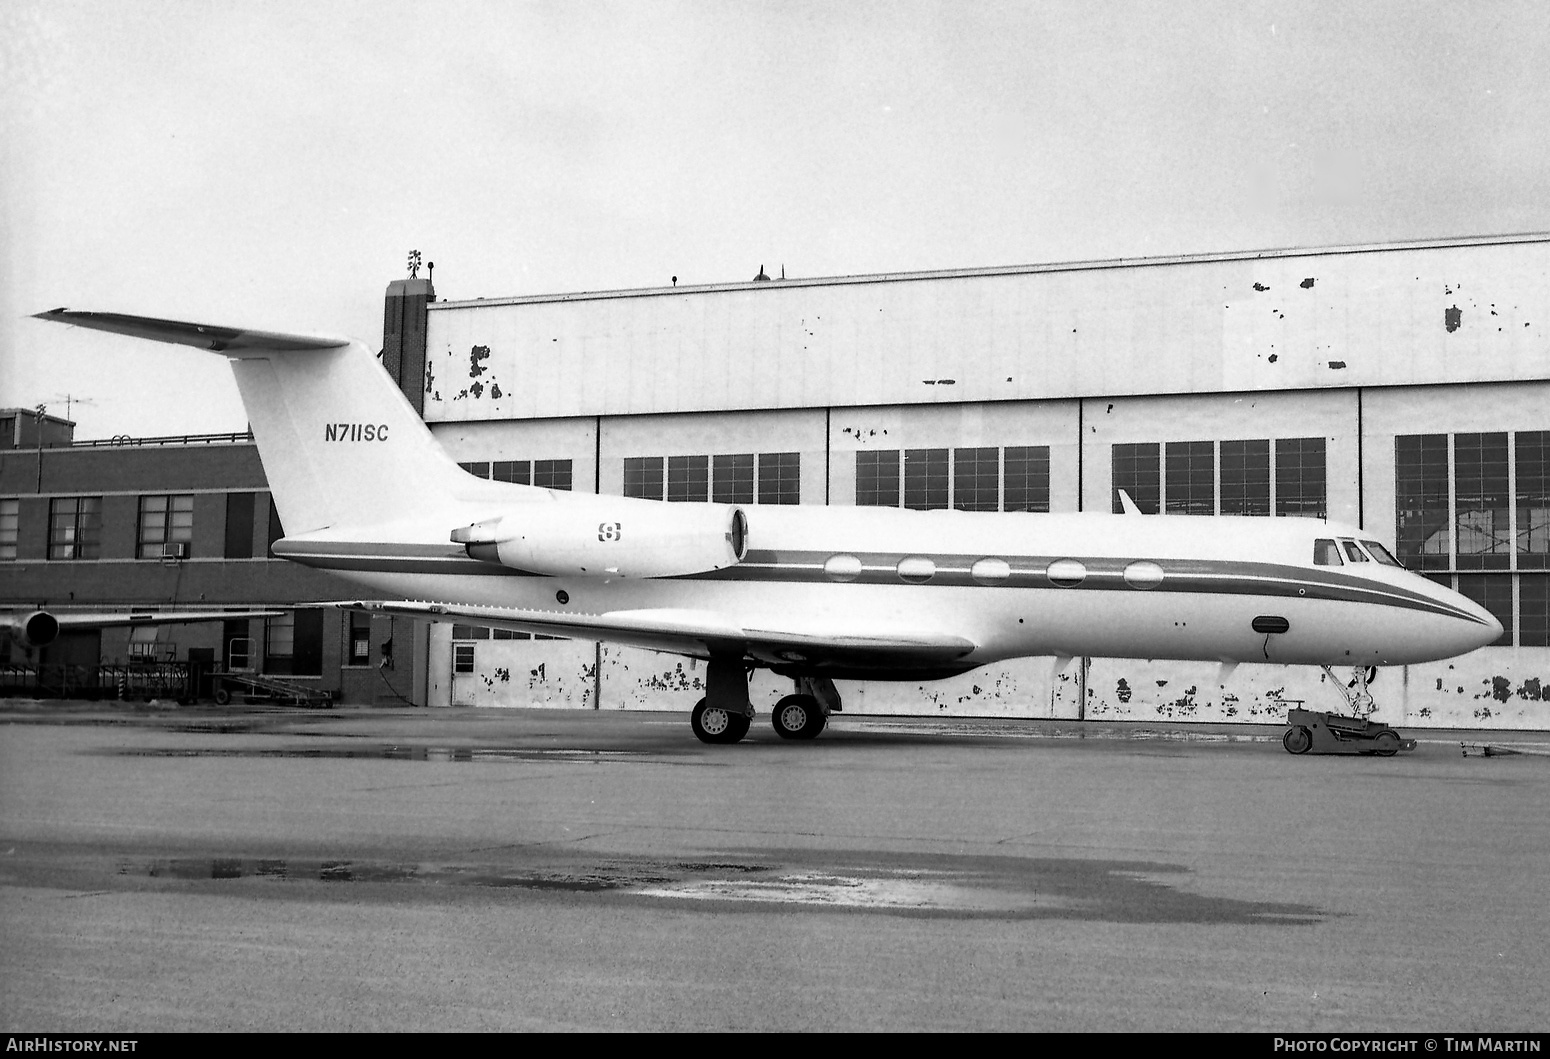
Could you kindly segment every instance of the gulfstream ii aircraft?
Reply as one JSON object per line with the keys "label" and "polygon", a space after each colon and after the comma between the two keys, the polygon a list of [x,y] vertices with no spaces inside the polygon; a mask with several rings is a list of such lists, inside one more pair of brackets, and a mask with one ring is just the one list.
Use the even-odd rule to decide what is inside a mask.
{"label": "gulfstream ii aircraft", "polygon": [[708,660],[706,694],[690,714],[694,735],[708,743],[734,743],[750,729],[747,673],[758,666],[795,680],[796,689],[773,709],[774,728],[783,738],[812,739],[841,704],[834,679],[927,681],[1022,656],[1090,656],[1367,667],[1442,659],[1491,643],[1502,631],[1495,617],[1471,601],[1403,568],[1371,534],[1348,525],[1298,518],[931,512],[878,508],[680,503],[564,492],[475,478],[447,455],[365,345],[342,337],[286,334],[60,309],[38,314],[43,319],[219,352],[230,360],[286,535],[273,546],[277,555],[360,582],[383,599],[352,604],[405,615],[641,646]]}

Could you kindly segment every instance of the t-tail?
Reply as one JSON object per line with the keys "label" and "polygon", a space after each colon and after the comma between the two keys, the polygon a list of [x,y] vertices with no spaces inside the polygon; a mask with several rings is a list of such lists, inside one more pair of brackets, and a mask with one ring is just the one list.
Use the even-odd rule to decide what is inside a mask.
{"label": "t-tail", "polygon": [[[284,334],[125,315],[58,309],[38,314],[37,318],[218,352],[230,360],[278,511],[289,536],[339,526],[369,526],[393,521],[454,499],[475,496],[490,485],[468,476],[446,454],[370,350],[358,341],[331,335]],[[507,486],[503,496],[512,500],[516,491]]]}

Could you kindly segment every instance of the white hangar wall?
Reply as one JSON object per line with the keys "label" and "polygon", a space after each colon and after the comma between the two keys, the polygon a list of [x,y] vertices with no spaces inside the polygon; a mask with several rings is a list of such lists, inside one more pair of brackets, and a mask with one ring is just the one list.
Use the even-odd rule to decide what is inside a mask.
{"label": "white hangar wall", "polygon": [[[1327,517],[1363,525],[1388,544],[1396,540],[1396,438],[1422,434],[1446,439],[1449,517],[1461,517],[1452,457],[1460,435],[1501,434],[1509,451],[1519,435],[1550,431],[1550,236],[1378,248],[820,281],[798,281],[433,304],[429,313],[425,417],[459,462],[569,460],[574,490],[624,492],[625,460],[693,455],[798,453],[801,503],[856,504],[863,453],[990,448],[1003,460],[1014,447],[1047,449],[1049,511],[1111,509],[1115,446],[1205,445],[1213,460],[1203,502],[1223,504],[1223,442],[1258,438],[1273,446],[1317,440]],[[1341,700],[1317,670],[1242,665],[1222,683],[1218,666],[1091,658],[1057,671],[1049,659],[1024,659],[933,684],[844,684],[847,713],[1282,721],[1289,703],[1335,710]],[[703,666],[688,660],[605,644],[487,639],[460,642],[468,672],[454,673],[453,627],[439,624],[432,635],[431,702],[687,710],[703,691]],[[1532,556],[1485,575],[1469,573],[1450,552],[1438,580],[1487,577],[1509,597],[1515,639],[1448,662],[1384,672],[1375,687],[1382,719],[1414,726],[1550,728],[1550,647],[1535,640]],[[752,688],[761,713],[787,690],[787,682],[759,673]],[[1174,487],[1163,474],[1161,506]]]}

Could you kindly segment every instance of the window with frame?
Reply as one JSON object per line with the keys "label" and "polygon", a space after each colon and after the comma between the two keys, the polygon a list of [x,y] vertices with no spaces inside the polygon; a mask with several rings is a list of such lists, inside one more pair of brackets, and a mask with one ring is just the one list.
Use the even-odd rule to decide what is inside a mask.
{"label": "window with frame", "polygon": [[954,448],[953,456],[952,508],[968,511],[996,511],[1000,509],[1000,450],[994,447]]}
{"label": "window with frame", "polygon": [[1459,574],[1456,578],[1456,590],[1489,611],[1502,624],[1503,634],[1488,646],[1511,646],[1514,638],[1513,591],[1512,578],[1487,574]]}
{"label": "window with frame", "polygon": [[1534,573],[1519,574],[1519,613],[1518,646],[1550,646],[1550,574]]}
{"label": "window with frame", "polygon": [[1169,514],[1215,515],[1215,445],[1212,441],[1192,442],[1169,442],[1164,446],[1165,510]]}
{"label": "window with frame", "polygon": [[187,557],[192,541],[194,499],[191,494],[176,495],[146,495],[140,497],[137,534],[137,558],[161,558],[173,551],[168,545],[181,545],[181,557]]}
{"label": "window with frame", "polygon": [[491,465],[489,461],[476,461],[472,462],[459,462],[458,465],[473,476],[488,479],[491,475]]}
{"label": "window with frame", "polygon": [[711,471],[712,499],[718,503],[752,503],[754,499],[754,483],[755,455],[750,453],[718,455],[713,457]]}
{"label": "window with frame", "polygon": [[349,611],[349,647],[348,651],[349,665],[356,666],[365,666],[370,664],[370,638],[371,620],[369,612]]}
{"label": "window with frame", "polygon": [[53,498],[50,502],[50,520],[48,558],[52,560],[88,560],[101,558],[102,501],[100,497],[85,497]]}
{"label": "window with frame", "polygon": [[800,504],[800,453],[796,452],[760,453],[757,458],[757,504]]}
{"label": "window with frame", "polygon": [[19,498],[0,498],[0,561],[15,560],[17,556],[19,533]]}
{"label": "window with frame", "polygon": [[1275,443],[1276,484],[1275,503],[1277,516],[1300,516],[1324,519],[1327,513],[1326,454],[1325,437],[1277,439]]}
{"label": "window with frame", "polygon": [[900,452],[896,450],[881,451],[869,450],[856,452],[856,506],[898,507],[900,502]]}
{"label": "window with frame", "polygon": [[492,461],[491,468],[491,476],[493,480],[516,484],[531,485],[531,462],[524,460],[519,461]]}
{"label": "window with frame", "polygon": [[1004,449],[1004,484],[1003,511],[1049,512],[1050,507],[1050,451],[1048,446],[1009,446]]}
{"label": "window with frame", "polygon": [[288,611],[265,620],[265,672],[277,675],[317,676],[321,674],[323,622],[323,611],[314,607]]}
{"label": "window with frame", "polygon": [[903,456],[904,508],[916,510],[945,509],[949,507],[949,472],[948,449],[944,448],[905,449]]}
{"label": "window with frame", "polygon": [[1449,570],[1451,546],[1451,520],[1449,508],[1448,438],[1443,434],[1399,436],[1395,440],[1396,511],[1396,542],[1399,559],[1411,570]]}
{"label": "window with frame", "polygon": [[1515,471],[1514,502],[1516,508],[1515,559],[1520,570],[1545,569],[1550,566],[1550,431],[1525,431],[1516,433],[1514,440]]}
{"label": "window with frame", "polygon": [[662,457],[633,457],[624,459],[623,496],[659,500],[664,499],[663,482],[663,465],[664,461]]}
{"label": "window with frame", "polygon": [[1220,442],[1219,472],[1220,476],[1220,515],[1269,516],[1271,512],[1270,503],[1270,443],[1268,439],[1245,439]]}
{"label": "window with frame", "polygon": [[546,459],[533,461],[532,477],[534,486],[559,491],[569,491],[573,490],[572,477],[572,459]]}
{"label": "window with frame", "polygon": [[709,458],[705,456],[675,456],[667,458],[667,478],[666,499],[670,502],[705,502],[709,496]]}
{"label": "window with frame", "polygon": [[1125,513],[1119,494],[1123,489],[1142,513],[1157,514],[1160,510],[1160,447],[1158,443],[1118,443],[1111,447],[1112,513]]}
{"label": "window with frame", "polygon": [[1508,488],[1508,436],[1506,432],[1458,434],[1454,436],[1454,526],[1457,570],[1509,569],[1512,549]]}

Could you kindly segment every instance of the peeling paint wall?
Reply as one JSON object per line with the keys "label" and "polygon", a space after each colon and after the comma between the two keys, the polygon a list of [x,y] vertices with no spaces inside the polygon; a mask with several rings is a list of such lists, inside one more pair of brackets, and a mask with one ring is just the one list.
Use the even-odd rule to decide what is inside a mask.
{"label": "peeling paint wall", "polygon": [[1550,357],[1550,241],[1543,240],[1177,261],[1169,263],[872,281],[777,282],[597,298],[580,295],[505,301],[435,303],[429,308],[425,416],[431,422],[723,410],[1018,400],[1154,393],[1198,393],[1490,381],[1543,377]]}

